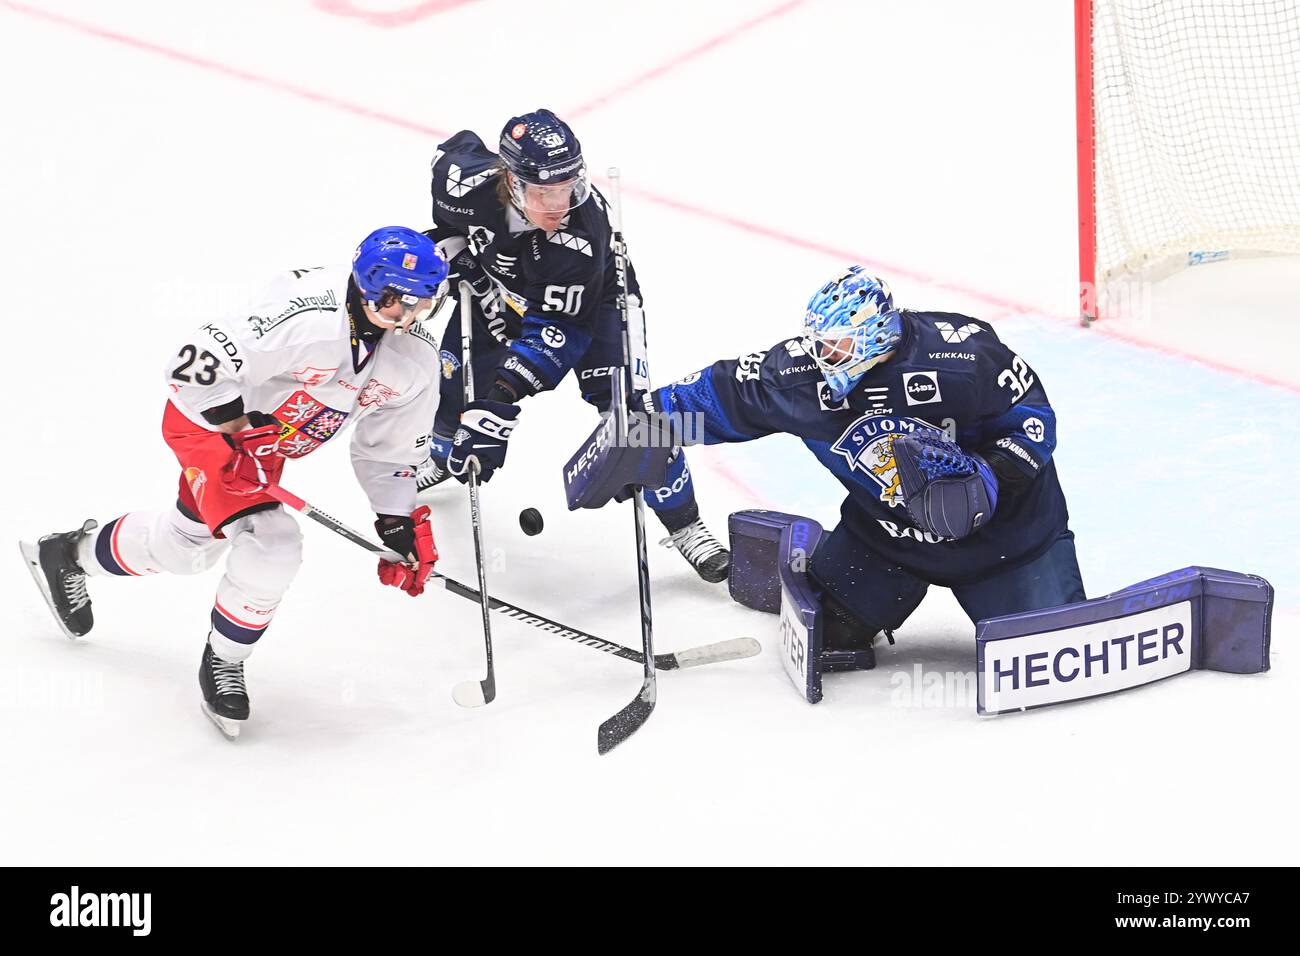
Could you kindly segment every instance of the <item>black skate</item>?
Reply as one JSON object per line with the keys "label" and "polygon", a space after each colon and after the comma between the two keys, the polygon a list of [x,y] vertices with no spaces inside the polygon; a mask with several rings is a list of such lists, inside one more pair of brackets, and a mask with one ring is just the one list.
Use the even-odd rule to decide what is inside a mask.
{"label": "black skate", "polygon": [[731,554],[711,534],[698,517],[694,522],[672,533],[670,537],[661,541],[662,545],[677,549],[703,580],[709,583],[719,583],[727,580],[731,565]]}
{"label": "black skate", "polygon": [[[823,672],[866,670],[874,669],[876,665],[874,644],[880,632],[865,625],[848,609],[828,593],[822,598],[823,618],[823,645],[820,662],[820,667]],[[890,644],[894,643],[892,631],[884,630]]]}
{"label": "black skate", "polygon": [[417,495],[427,491],[442,483],[450,477],[450,473],[447,469],[445,459],[439,459],[431,456],[418,466],[416,474]]}
{"label": "black skate", "polygon": [[233,662],[225,660],[214,653],[210,643],[205,646],[199,673],[200,684],[204,700],[202,707],[204,712],[229,740],[237,739],[240,732],[240,722],[249,719],[250,704],[245,681],[242,661]]}
{"label": "black skate", "polygon": [[98,526],[94,520],[87,520],[80,529],[64,533],[57,533],[44,536],[36,543],[20,542],[20,550],[36,583],[62,630],[71,640],[88,634],[93,626],[91,602],[86,589],[86,574],[77,560],[78,547],[82,539]]}

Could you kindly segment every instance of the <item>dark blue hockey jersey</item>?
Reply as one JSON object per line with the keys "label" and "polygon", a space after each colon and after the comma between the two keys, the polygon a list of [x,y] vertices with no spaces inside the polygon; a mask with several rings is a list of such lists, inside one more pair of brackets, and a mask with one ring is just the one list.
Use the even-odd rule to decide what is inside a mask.
{"label": "dark blue hockey jersey", "polygon": [[[959,314],[902,310],[903,336],[893,357],[869,370],[845,399],[837,403],[816,364],[799,338],[785,340],[768,350],[717,363],[653,393],[657,411],[699,415],[703,443],[740,442],[775,433],[795,434],[850,492],[841,509],[842,521],[865,542],[868,551],[938,585],[970,583],[1035,559],[1052,544],[1068,524],[1066,504],[1051,457],[1056,443],[1056,420],[1044,389],[1030,366],[1001,343],[989,324]],[[999,477],[999,499],[992,520],[972,536],[953,541],[916,528],[905,509],[892,450],[893,438],[925,426],[943,429],[964,448],[984,455]]]}
{"label": "dark blue hockey jersey", "polygon": [[[513,206],[497,197],[502,173],[497,154],[489,150],[474,132],[462,131],[437,147],[432,164],[433,231],[429,235],[441,245],[447,239],[463,236],[478,263],[495,282],[506,305],[492,323],[493,334],[509,340],[513,361],[506,361],[501,372],[519,395],[552,389],[587,350],[600,309],[615,305],[617,293],[614,259],[611,249],[612,231],[603,196],[593,187],[589,199],[570,212],[558,231],[547,233],[530,224]],[[639,293],[634,274],[629,267],[629,292]]]}

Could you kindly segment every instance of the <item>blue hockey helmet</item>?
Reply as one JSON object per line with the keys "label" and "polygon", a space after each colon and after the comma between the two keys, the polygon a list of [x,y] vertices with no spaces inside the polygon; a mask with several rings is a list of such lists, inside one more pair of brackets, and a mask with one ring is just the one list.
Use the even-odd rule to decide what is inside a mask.
{"label": "blue hockey helmet", "polygon": [[377,313],[385,294],[397,295],[406,307],[404,317],[394,323],[393,328],[406,329],[412,322],[425,318],[432,309],[422,310],[423,314],[415,313],[420,299],[439,299],[448,273],[448,266],[429,237],[408,227],[391,226],[378,229],[365,238],[357,248],[353,258],[352,275],[371,311]]}
{"label": "blue hockey helmet", "polygon": [[831,388],[836,401],[842,399],[857,383],[868,369],[882,360],[896,347],[902,336],[902,320],[893,304],[892,295],[886,282],[868,274],[862,266],[854,265],[821,287],[809,300],[805,317],[805,338],[810,352]]}
{"label": "blue hockey helmet", "polygon": [[549,212],[564,211],[581,205],[590,195],[590,180],[579,142],[570,127],[549,110],[540,109],[510,118],[502,129],[499,146],[500,160],[510,175],[510,192],[515,205],[525,212],[531,209]]}

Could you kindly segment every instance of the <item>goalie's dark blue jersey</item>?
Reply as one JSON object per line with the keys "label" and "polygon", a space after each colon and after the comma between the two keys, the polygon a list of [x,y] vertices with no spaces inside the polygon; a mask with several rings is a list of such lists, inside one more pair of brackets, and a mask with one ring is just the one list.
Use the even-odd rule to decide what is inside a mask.
{"label": "goalie's dark blue jersey", "polygon": [[[875,555],[939,586],[969,583],[1028,562],[1048,549],[1068,524],[1066,504],[1051,456],[1056,443],[1056,420],[1041,382],[1029,365],[1000,342],[990,325],[961,314],[902,310],[903,336],[893,358],[869,370],[843,401],[834,403],[827,383],[800,338],[785,340],[768,350],[717,363],[653,393],[658,411],[701,415],[704,443],[739,442],[775,433],[795,434],[850,492],[841,509],[842,520]],[[972,536],[953,541],[919,529],[909,520],[892,451],[893,438],[924,426],[943,429],[965,449],[984,455],[999,475],[999,499],[992,520]]]}
{"label": "goalie's dark blue jersey", "polygon": [[[548,233],[535,227],[498,198],[498,183],[502,174],[497,155],[488,149],[474,132],[461,131],[439,146],[432,162],[433,236],[436,243],[455,236],[464,237],[479,265],[495,282],[506,305],[489,324],[498,338],[509,338],[513,355],[524,364],[507,363],[521,395],[553,388],[587,350],[602,307],[608,310],[616,302],[617,290],[611,228],[603,196],[593,187],[588,199],[572,211],[556,232]],[[629,265],[629,292],[640,293]]]}

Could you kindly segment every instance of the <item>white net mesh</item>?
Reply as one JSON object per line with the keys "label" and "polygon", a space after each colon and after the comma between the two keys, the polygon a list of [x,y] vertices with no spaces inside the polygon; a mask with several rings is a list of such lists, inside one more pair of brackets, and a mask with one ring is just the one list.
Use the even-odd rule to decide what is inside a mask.
{"label": "white net mesh", "polygon": [[1300,253],[1300,0],[1095,0],[1093,22],[1094,90],[1096,152],[1097,279],[1100,284],[1126,273],[1165,271],[1232,253]]}

